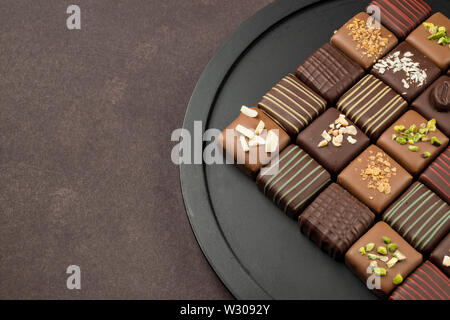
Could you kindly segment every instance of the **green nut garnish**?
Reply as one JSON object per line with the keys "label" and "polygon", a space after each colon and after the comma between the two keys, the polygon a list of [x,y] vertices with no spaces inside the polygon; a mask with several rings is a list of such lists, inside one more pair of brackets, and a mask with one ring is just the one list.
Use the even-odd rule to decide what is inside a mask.
{"label": "green nut garnish", "polygon": [[418,128],[416,128],[418,127],[414,124],[410,126],[409,131],[409,132],[414,134],[417,133]]}
{"label": "green nut garnish", "polygon": [[415,142],[413,141],[415,140],[409,139],[408,142],[410,145],[414,145]]}
{"label": "green nut garnish", "polygon": [[394,127],[395,132],[399,133],[405,130],[405,126],[403,125],[398,125]]}
{"label": "green nut garnish", "polygon": [[432,155],[431,154],[430,152],[424,152],[422,156],[424,157],[422,158],[428,158]]}
{"label": "green nut garnish", "polygon": [[389,244],[391,241],[391,239],[389,237],[383,236],[382,239],[385,244]]}
{"label": "green nut garnish", "polygon": [[367,255],[370,260],[378,260],[380,257],[377,255],[368,253],[370,254]]}
{"label": "green nut garnish", "polygon": [[430,143],[435,146],[441,146],[442,143],[441,142],[437,137],[432,137]]}
{"label": "green nut garnish", "polygon": [[403,137],[397,137],[396,140],[399,144],[404,145],[407,143],[406,139]]}
{"label": "green nut garnish", "polygon": [[417,142],[421,139],[422,135],[423,134],[417,133],[416,133],[413,138],[413,141],[416,142]]}
{"label": "green nut garnish", "polygon": [[386,269],[379,267],[375,267],[374,269],[373,267],[373,272],[375,275],[384,276],[386,275]]}
{"label": "green nut garnish", "polygon": [[397,136],[396,134],[392,134],[392,140],[396,140]]}
{"label": "green nut garnish", "polygon": [[363,255],[367,254],[366,253],[364,246],[363,248],[362,246],[359,250],[359,252]]}
{"label": "green nut garnish", "polygon": [[419,131],[420,134],[424,135],[428,133],[428,129],[426,128],[420,128]]}
{"label": "green nut garnish", "polygon": [[441,31],[441,32],[438,31],[437,33],[433,34],[428,37],[428,40],[437,40],[443,37],[446,37],[446,32]]}
{"label": "green nut garnish", "polygon": [[416,152],[420,149],[416,146],[410,145],[408,148],[409,150],[413,152]]}
{"label": "green nut garnish", "polygon": [[431,132],[437,131],[436,130],[436,119],[432,119],[428,121],[427,125],[427,129]]}
{"label": "green nut garnish", "polygon": [[424,135],[421,139],[422,142],[427,142],[431,139],[429,137],[425,136]]}
{"label": "green nut garnish", "polygon": [[394,277],[393,282],[393,284],[398,285],[402,283],[403,281],[403,277],[399,274],[398,274]]}
{"label": "green nut garnish", "polygon": [[443,26],[439,27],[438,28],[438,32],[446,32],[446,28]]}
{"label": "green nut garnish", "polygon": [[388,247],[387,245],[389,251],[391,252],[395,252],[396,248],[397,250],[398,245],[395,243],[390,243],[389,245],[388,243]]}
{"label": "green nut garnish", "polygon": [[382,246],[380,246],[377,248],[377,252],[383,255],[386,255],[387,254],[387,250],[386,247]]}
{"label": "green nut garnish", "polygon": [[375,245],[374,243],[371,243],[367,244],[365,249],[367,253],[368,252],[369,252],[373,250],[375,246]]}

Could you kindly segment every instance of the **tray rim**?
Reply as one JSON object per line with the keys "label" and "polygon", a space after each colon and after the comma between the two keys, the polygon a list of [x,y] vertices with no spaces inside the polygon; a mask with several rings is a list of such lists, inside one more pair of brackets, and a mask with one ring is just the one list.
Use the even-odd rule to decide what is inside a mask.
{"label": "tray rim", "polygon": [[[261,287],[241,263],[228,243],[215,216],[206,183],[205,165],[194,165],[180,164],[179,168],[180,182],[183,201],[190,225],[199,246],[204,256],[221,281],[236,299],[257,299],[261,300],[274,299],[270,294]],[[272,27],[296,12],[315,4],[328,2],[331,0],[277,0],[263,8],[248,19],[219,47],[204,69],[195,87],[187,107],[183,123],[183,128],[193,132],[193,121],[202,121],[203,124],[207,124],[217,96],[234,65],[252,44],[258,40],[262,35]]]}

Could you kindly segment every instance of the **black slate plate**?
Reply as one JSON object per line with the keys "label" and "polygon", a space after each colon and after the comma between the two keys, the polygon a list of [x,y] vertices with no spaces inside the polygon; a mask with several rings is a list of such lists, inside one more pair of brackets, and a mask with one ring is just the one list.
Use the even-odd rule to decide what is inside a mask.
{"label": "black slate plate", "polygon": [[[235,297],[241,299],[376,299],[369,291],[342,263],[332,260],[315,245],[299,232],[296,222],[288,218],[258,190],[255,183],[232,165],[180,165],[181,185],[186,209],[191,225],[202,251],[217,274]],[[294,71],[295,67],[329,39],[335,30],[357,13],[363,10],[369,1],[361,0],[322,1],[314,0],[280,0],[266,7],[242,25],[215,54],[201,76],[192,96],[185,116],[184,127],[193,134],[194,121],[203,121],[204,129],[212,128],[223,129],[238,115],[241,105],[255,106],[262,95],[285,75]],[[428,0],[434,11],[450,15],[450,0]]]}

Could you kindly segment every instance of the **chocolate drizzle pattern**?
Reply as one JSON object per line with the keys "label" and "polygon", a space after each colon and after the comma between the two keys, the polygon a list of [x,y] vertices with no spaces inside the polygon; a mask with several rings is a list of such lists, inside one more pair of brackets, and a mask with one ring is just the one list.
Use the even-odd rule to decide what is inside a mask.
{"label": "chocolate drizzle pattern", "polygon": [[439,242],[450,230],[450,208],[448,204],[441,199],[425,186],[419,182],[416,182],[386,211],[382,218],[418,251],[424,254],[429,254],[432,250]]}
{"label": "chocolate drizzle pattern", "polygon": [[314,242],[324,251],[333,258],[339,260],[343,259],[345,253],[352,244],[363,235],[366,230],[371,226],[374,220],[375,216],[367,207],[339,185],[333,183],[323,191],[299,217],[299,225],[301,232]]}
{"label": "chocolate drizzle pattern", "polygon": [[399,95],[394,92],[390,87],[386,85],[380,80],[371,75],[367,75],[351,89],[345,94],[342,97],[337,104],[337,108],[353,121],[359,128],[373,140],[377,139],[388,126],[404,112],[407,110],[407,102]]}
{"label": "chocolate drizzle pattern", "polygon": [[377,0],[371,2],[371,5],[379,6],[381,13],[381,23],[397,36],[398,39],[403,39],[423,21],[430,16],[432,11],[430,6],[424,0]]}
{"label": "chocolate drizzle pattern", "polygon": [[426,261],[407,278],[405,282],[398,287],[393,293],[389,299],[392,300],[450,300],[450,279],[438,269],[434,264],[429,261]]}
{"label": "chocolate drizzle pattern", "polygon": [[263,96],[262,100],[258,104],[259,108],[264,111],[267,115],[281,126],[290,136],[294,137],[304,128],[310,124],[312,120],[325,110],[327,104],[325,100],[296,78],[293,74],[289,74],[280,81],[279,83]]}
{"label": "chocolate drizzle pattern", "polygon": [[278,161],[262,169],[256,180],[257,185],[262,192],[289,216],[293,218],[297,218],[300,212],[309,204],[313,197],[321,191],[330,181],[330,174],[304,151],[297,146],[291,145],[280,153]]}
{"label": "chocolate drizzle pattern", "polygon": [[448,203],[450,203],[450,147],[447,147],[447,149],[426,169],[424,173],[420,176],[419,181],[423,183],[437,194],[444,200]]}
{"label": "chocolate drizzle pattern", "polygon": [[296,76],[307,85],[318,93],[330,103],[334,103],[344,92],[363,76],[364,70],[340,51],[328,43],[326,43],[296,68]]}

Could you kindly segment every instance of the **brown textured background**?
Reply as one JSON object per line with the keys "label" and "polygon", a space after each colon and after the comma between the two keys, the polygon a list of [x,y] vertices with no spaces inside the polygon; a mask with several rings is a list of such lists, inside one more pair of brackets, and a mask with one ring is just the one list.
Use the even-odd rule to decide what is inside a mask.
{"label": "brown textured background", "polygon": [[[0,5],[0,298],[118,298],[211,299],[231,297],[204,259],[192,233],[185,214],[179,186],[178,168],[170,162],[170,133],[181,125],[188,99],[202,70],[220,44],[246,19],[271,1],[267,0],[108,0],[45,1],[1,0]],[[81,6],[82,30],[69,32],[66,27],[66,9],[72,2]],[[66,287],[66,267],[71,264],[80,265],[82,274],[82,289],[69,291]]]}

